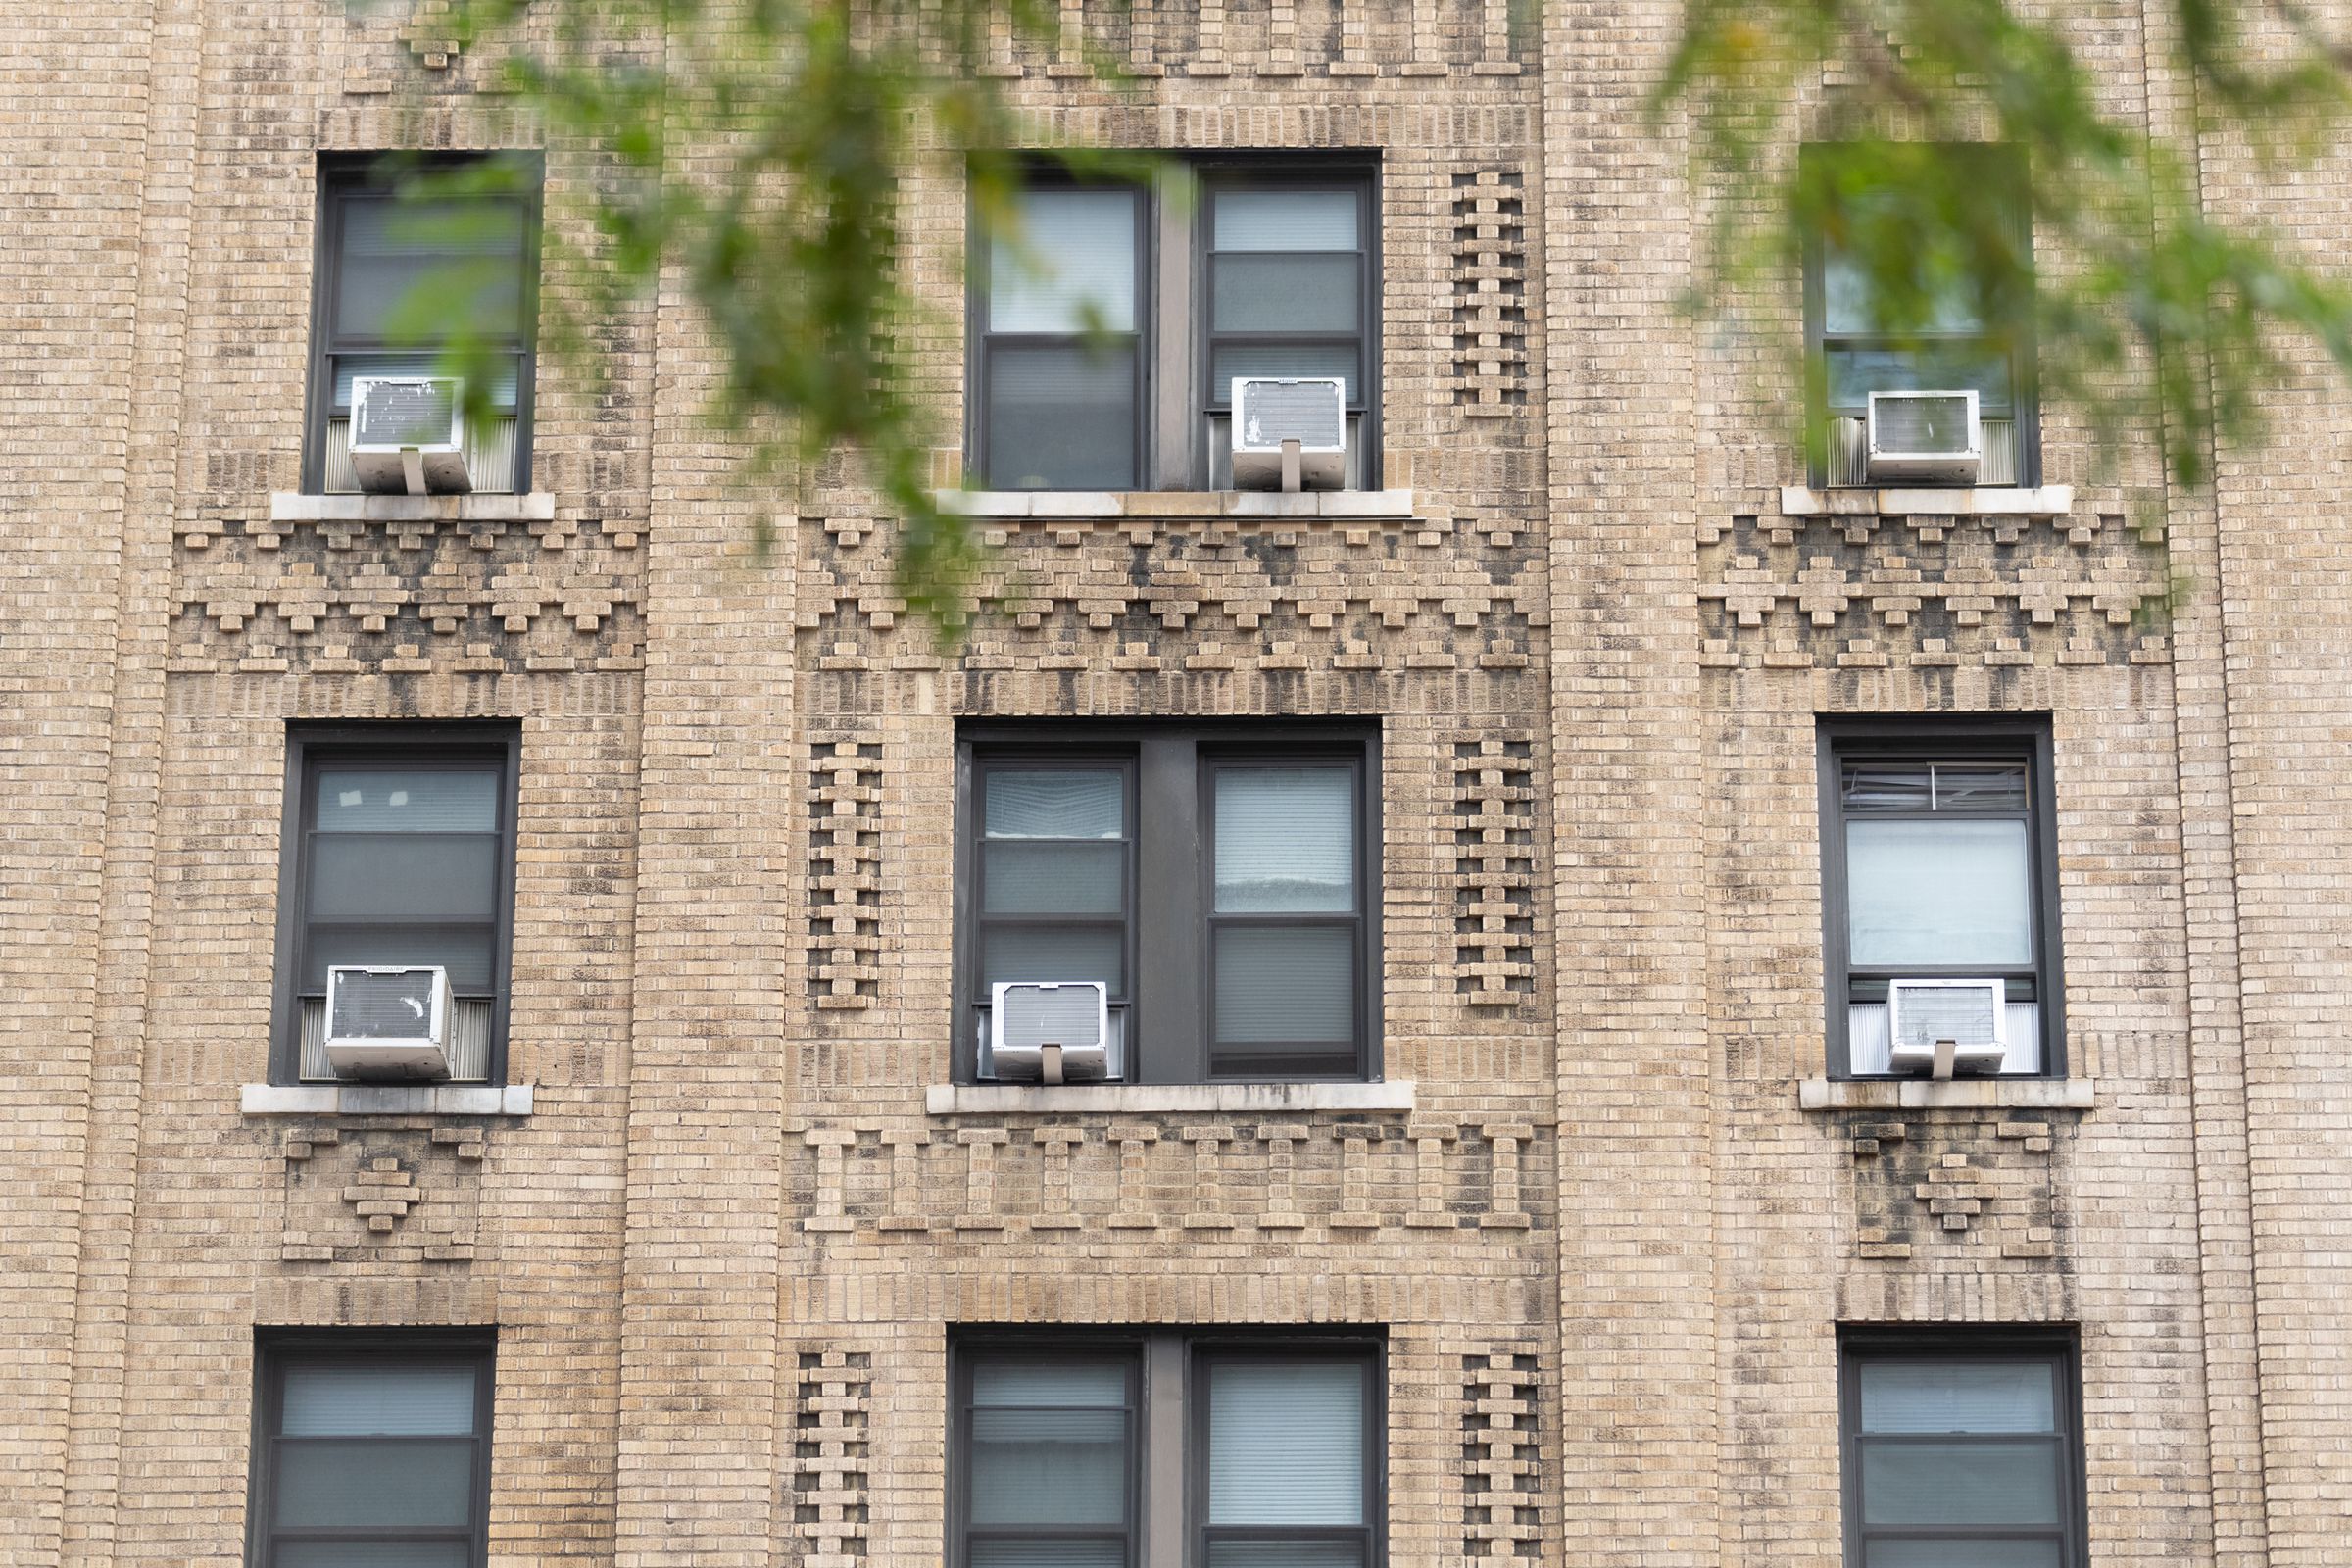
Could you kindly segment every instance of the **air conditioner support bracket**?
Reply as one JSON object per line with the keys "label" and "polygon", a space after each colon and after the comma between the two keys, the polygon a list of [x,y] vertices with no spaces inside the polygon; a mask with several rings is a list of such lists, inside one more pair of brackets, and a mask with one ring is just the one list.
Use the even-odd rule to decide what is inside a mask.
{"label": "air conditioner support bracket", "polygon": [[1300,491],[1302,482],[1301,467],[1301,442],[1296,439],[1287,439],[1282,442],[1281,453],[1281,489],[1284,494],[1295,494]]}
{"label": "air conditioner support bracket", "polygon": [[401,462],[408,494],[412,496],[420,496],[428,494],[421,452],[419,448],[408,447],[401,450]]}
{"label": "air conditioner support bracket", "polygon": [[1932,1077],[1936,1080],[1950,1080],[1954,1074],[1958,1047],[1956,1041],[1947,1039],[1936,1041],[1932,1069]]}
{"label": "air conditioner support bracket", "polygon": [[1062,1063],[1062,1047],[1056,1044],[1045,1044],[1040,1050],[1042,1083],[1049,1086],[1058,1086],[1064,1083]]}

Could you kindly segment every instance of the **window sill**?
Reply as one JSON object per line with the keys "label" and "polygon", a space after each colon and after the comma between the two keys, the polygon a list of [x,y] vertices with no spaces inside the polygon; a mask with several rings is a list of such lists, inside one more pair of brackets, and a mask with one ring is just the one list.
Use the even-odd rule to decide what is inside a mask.
{"label": "window sill", "polygon": [[552,492],[538,491],[520,494],[495,493],[416,496],[380,494],[316,494],[277,492],[270,496],[270,521],[277,522],[373,521],[547,521],[555,516],[555,498]]}
{"label": "window sill", "polygon": [[407,1114],[529,1116],[533,1111],[534,1085],[497,1085],[248,1084],[241,1087],[240,1111],[247,1116],[336,1114]]}
{"label": "window sill", "polygon": [[1369,1083],[1130,1084],[1071,1085],[933,1085],[925,1089],[925,1110],[931,1116],[1021,1112],[1074,1114],[1104,1112],[1275,1114],[1319,1111],[1414,1111],[1417,1086],[1411,1081]]}
{"label": "window sill", "polygon": [[2073,486],[2060,485],[2035,488],[1987,487],[1980,488],[1862,488],[1813,489],[1803,486],[1780,487],[1780,514],[1790,516],[1931,514],[1935,515],[2057,516],[2071,514],[2074,498]]}
{"label": "window sill", "polygon": [[1399,520],[1413,517],[1413,493],[1409,488],[1373,491],[1329,491],[1289,494],[1266,491],[1013,491],[949,490],[935,493],[942,510],[970,517],[992,519],[1163,519]]}
{"label": "window sill", "polygon": [[1834,1080],[1814,1077],[1798,1083],[1798,1104],[1805,1111],[1949,1108],[2091,1109],[2096,1102],[2092,1079],[2009,1078],[1992,1077],[1962,1079]]}

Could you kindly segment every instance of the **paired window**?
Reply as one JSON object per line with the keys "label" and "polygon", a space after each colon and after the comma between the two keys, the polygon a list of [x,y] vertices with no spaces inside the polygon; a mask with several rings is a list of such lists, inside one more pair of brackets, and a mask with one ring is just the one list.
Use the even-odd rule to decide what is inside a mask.
{"label": "paired window", "polygon": [[1316,162],[1198,161],[1169,168],[1152,187],[1080,183],[1040,172],[1017,198],[1018,236],[995,237],[974,259],[970,467],[985,485],[1006,489],[1226,488],[1231,482],[1231,383],[1238,376],[1335,377],[1345,382],[1350,487],[1375,482],[1377,436],[1377,190],[1370,162],[1348,159]]}
{"label": "paired window", "polygon": [[396,1568],[479,1568],[485,1561],[493,1385],[492,1343],[484,1336],[320,1334],[267,1339],[260,1348],[249,1523],[254,1568],[348,1568],[355,1563]]}
{"label": "paired window", "polygon": [[[1992,146],[1872,144],[1807,146],[1801,175],[1813,192],[1822,226],[1808,237],[1805,281],[1807,340],[1812,363],[1811,419],[1823,437],[1823,468],[1814,478],[1833,486],[1904,482],[1873,477],[1869,471],[1868,417],[1872,392],[1975,391],[1980,409],[1983,461],[1975,482],[1985,485],[2036,484],[2039,465],[2031,336],[2030,227],[2024,161],[2011,149]],[[1933,222],[1960,236],[1945,250],[1912,250],[1913,272],[1891,276],[1861,259],[1903,251],[1898,236],[1931,220],[1911,207],[1911,198],[1934,206]],[[1903,171],[1929,162],[1959,170],[1969,199],[1950,211],[1936,193],[1872,184],[1869,175],[1899,182]]]}
{"label": "paired window", "polygon": [[960,740],[958,1073],[968,1080],[995,1077],[989,1042],[992,988],[1002,982],[1102,982],[1110,1006],[1108,1076],[1138,1082],[1368,1077],[1377,1070],[1377,853],[1375,739],[1363,730],[1307,726],[1133,730],[1063,726],[969,728]]}
{"label": "paired window", "polygon": [[[511,491],[528,488],[540,183],[535,163],[506,157],[423,162],[373,156],[360,160],[325,159],[319,171],[318,253],[315,281],[311,407],[305,457],[305,488],[313,492],[350,492],[360,489],[350,451],[354,381],[364,377],[444,375],[456,368],[484,383],[472,389],[481,417],[467,417],[464,434],[468,474],[474,491]],[[481,185],[480,192],[415,199],[403,195],[403,175],[420,172]]]}
{"label": "paired window", "polygon": [[335,1080],[324,1047],[328,969],[337,965],[438,966],[446,970],[452,997],[446,1050],[452,1081],[481,1081],[503,1076],[513,899],[514,822],[518,737],[512,725],[376,725],[300,728],[291,734],[281,877],[275,1077],[281,1082]]}
{"label": "paired window", "polygon": [[2078,1376],[2071,1345],[2053,1339],[2008,1336],[1923,1340],[1890,1335],[1854,1335],[1844,1342],[1841,1399],[1844,1457],[1844,1509],[1847,1568],[2080,1568],[2085,1560],[2082,1492],[2083,1460],[2077,1411]]}
{"label": "paired window", "polygon": [[952,1568],[1378,1568],[1384,1553],[1385,1478],[1380,1346],[1364,1339],[1284,1340],[1158,1331],[1135,1337],[970,1340],[957,1347],[952,1451]]}
{"label": "paired window", "polygon": [[1915,981],[1998,980],[2002,991],[2003,1073],[2055,1075],[2064,1071],[2049,729],[2025,720],[1960,729],[1935,722],[1823,723],[1819,732],[1831,1070],[1851,1077],[1894,1072],[1890,988]]}

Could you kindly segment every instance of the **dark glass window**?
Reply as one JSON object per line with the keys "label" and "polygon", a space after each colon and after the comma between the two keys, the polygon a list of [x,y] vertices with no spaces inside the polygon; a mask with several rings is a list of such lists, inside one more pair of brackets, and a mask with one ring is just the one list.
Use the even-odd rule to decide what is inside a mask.
{"label": "dark glass window", "polygon": [[1821,749],[1826,929],[1834,1069],[1857,1077],[1891,1073],[1888,997],[1890,981],[1969,978],[2002,980],[2007,1051],[2001,1072],[2057,1075],[2062,1042],[2047,729],[2037,724],[2008,724],[1971,731],[1938,724],[1824,724]]}
{"label": "dark glass window", "polygon": [[476,1568],[485,1561],[492,1392],[492,1346],[477,1336],[319,1334],[289,1335],[261,1346],[256,1452],[252,1465],[249,1518],[259,1568]]}
{"label": "dark glass window", "polygon": [[1194,728],[975,724],[963,736],[958,1073],[968,1080],[994,1077],[987,1042],[993,985],[1004,981],[1102,981],[1111,1010],[1110,1074],[1132,1082],[1370,1077],[1377,1061],[1377,846],[1370,735],[1354,727],[1236,725]]}
{"label": "dark glass window", "polygon": [[434,965],[447,970],[455,1010],[449,1021],[450,1077],[457,1081],[484,1081],[502,1072],[513,889],[515,737],[511,727],[372,725],[296,730],[289,761],[290,796],[281,882],[278,1081],[333,1081],[323,1043],[327,969],[337,964]]}
{"label": "dark glass window", "polygon": [[2082,1516],[2082,1455],[2077,1417],[2077,1380],[2071,1348],[2040,1335],[1984,1334],[1945,1341],[1852,1335],[1845,1343],[1841,1400],[1845,1454],[1844,1502],[1848,1568],[2079,1568],[2084,1559]]}
{"label": "dark glass window", "polygon": [[[467,374],[482,376],[486,416],[466,422],[467,465],[473,490],[495,492],[527,489],[538,247],[539,184],[536,162],[505,154],[496,160],[392,161],[385,156],[321,163],[310,427],[305,460],[306,489],[332,493],[359,489],[348,450],[355,377],[451,374],[453,356]],[[403,197],[404,181],[422,170],[441,174],[467,168],[498,173],[481,190],[431,201]]]}

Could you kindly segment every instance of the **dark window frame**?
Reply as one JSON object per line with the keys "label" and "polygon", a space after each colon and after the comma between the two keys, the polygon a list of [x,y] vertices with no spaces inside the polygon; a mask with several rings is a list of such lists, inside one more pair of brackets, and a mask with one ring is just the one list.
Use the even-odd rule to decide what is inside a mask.
{"label": "dark window frame", "polygon": [[[1816,725],[1817,820],[1821,853],[1828,1074],[1838,1079],[1902,1079],[1916,1074],[1863,1074],[1851,1070],[1848,1009],[1856,981],[1849,956],[1848,887],[1842,790],[1842,764],[1858,760],[1967,763],[2023,761],[2027,768],[2029,859],[2033,880],[2030,908],[2034,927],[2034,975],[2041,1047],[2038,1072],[2001,1075],[2021,1079],[2064,1079],[2068,1074],[2051,725],[2045,715],[1822,715]],[[1984,966],[1908,965],[1901,975],[1969,977],[1986,974]],[[1945,813],[2013,819],[2015,811]]]}
{"label": "dark window frame", "polygon": [[[2053,1377],[2053,1411],[2059,1429],[2050,1439],[2057,1450],[2061,1497],[2057,1535],[2062,1568],[2088,1568],[2087,1485],[2080,1342],[2071,1328],[2047,1326],[1917,1326],[1850,1325],[1838,1331],[1838,1392],[1842,1535],[1846,1568],[1866,1568],[1865,1544],[1875,1534],[1965,1540],[2050,1539],[2052,1527],[1982,1526],[1934,1526],[1871,1527],[1863,1519],[1862,1443],[1900,1443],[1903,1435],[1865,1436],[1860,1429],[1860,1376],[1863,1365],[1874,1359],[2047,1360]],[[1936,1441],[1936,1435],[1920,1434],[1921,1441]]]}
{"label": "dark window frame", "polygon": [[[1129,1368],[1131,1398],[1131,1536],[1126,1568],[1200,1568],[1213,1533],[1251,1539],[1332,1539],[1351,1536],[1367,1541],[1366,1568],[1386,1568],[1389,1499],[1388,1334],[1378,1327],[1308,1325],[952,1325],[948,1331],[947,1491],[944,1558],[947,1568],[969,1568],[968,1483],[971,1368],[981,1360],[1121,1357]],[[1365,1522],[1359,1527],[1209,1526],[1208,1520],[1208,1368],[1217,1360],[1253,1359],[1291,1363],[1311,1360],[1351,1361],[1366,1379]],[[1154,1544],[1176,1547],[1177,1541],[1154,1536],[1153,1482],[1171,1478],[1182,1517],[1180,1562],[1164,1565],[1151,1555]],[[1154,1407],[1162,1396],[1179,1402],[1178,1453],[1153,1449]],[[1172,1386],[1154,1384],[1156,1351],[1171,1355]]]}
{"label": "dark window frame", "polygon": [[303,494],[325,493],[326,426],[336,415],[349,413],[333,404],[334,360],[342,354],[430,352],[431,347],[339,340],[334,333],[345,205],[353,197],[379,198],[396,193],[411,172],[439,172],[490,161],[511,161],[526,173],[519,196],[525,221],[516,357],[516,396],[513,494],[530,491],[536,371],[536,350],[544,215],[544,158],[536,149],[502,149],[458,153],[383,150],[365,153],[321,153],[315,172],[315,238],[301,481]]}
{"label": "dark window frame", "polygon": [[[1832,416],[1853,416],[1853,409],[1834,407],[1829,402],[1828,354],[1836,348],[1903,348],[1925,343],[1965,344],[1988,337],[1986,331],[1913,331],[1901,342],[1883,332],[1829,332],[1827,325],[1826,272],[1827,245],[1817,229],[1803,236],[1802,272],[1806,364],[1806,412],[1809,426],[1825,432]],[[2022,340],[2008,357],[2017,447],[2015,483],[2022,488],[2038,487],[2042,475],[2037,362],[2033,314],[2029,309],[2021,321]],[[1988,180],[2013,182],[2021,192],[2027,191],[2032,170],[2022,149],[1998,143],[1944,143],[1945,155],[1982,164]],[[2010,218],[2030,259],[2033,239],[2029,199],[2012,204]],[[1807,143],[1800,151],[1801,159],[1837,158],[1840,143]],[[1808,483],[1815,488],[1826,487],[1831,477],[1821,461],[1808,459]]]}
{"label": "dark window frame", "polygon": [[[348,1365],[360,1362],[471,1361],[476,1367],[473,1442],[472,1515],[465,1531],[470,1568],[487,1564],[496,1385],[496,1332],[494,1328],[370,1329],[281,1328],[256,1331],[248,1485],[246,1559],[251,1568],[274,1568],[278,1541],[302,1538],[304,1531],[272,1528],[278,1483],[285,1374],[291,1365]],[[386,1541],[450,1540],[457,1530],[381,1528],[372,1534]],[[321,1528],[313,1537],[348,1535],[353,1531]]]}
{"label": "dark window frame", "polygon": [[[957,1084],[990,1082],[977,1077],[977,1006],[982,1006],[978,903],[979,819],[975,775],[985,765],[1069,761],[1073,767],[1123,758],[1134,767],[1126,1073],[1121,1082],[1172,1084],[1226,1082],[1376,1082],[1382,1074],[1382,918],[1381,727],[1376,719],[1202,722],[971,721],[958,727],[956,752],[954,984],[952,1072]],[[1357,930],[1354,1062],[1345,1071],[1328,1068],[1217,1073],[1213,1063],[1210,928],[1213,873],[1209,768],[1231,760],[1265,765],[1348,763],[1355,771]]]}
{"label": "dark window frame", "polygon": [[506,1082],[515,891],[521,729],[512,721],[385,721],[289,724],[281,825],[270,1083],[303,1085],[300,1073],[300,978],[309,929],[310,842],[315,830],[314,780],[319,767],[357,760],[382,765],[436,765],[444,761],[495,762],[500,771],[500,875],[491,1033],[483,1082],[494,1085]]}

